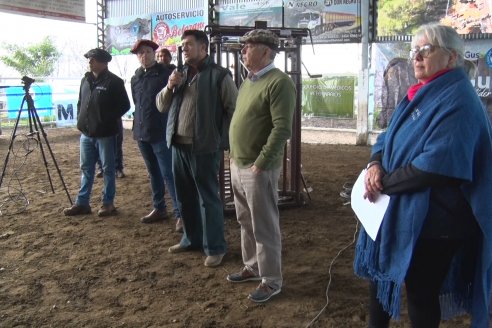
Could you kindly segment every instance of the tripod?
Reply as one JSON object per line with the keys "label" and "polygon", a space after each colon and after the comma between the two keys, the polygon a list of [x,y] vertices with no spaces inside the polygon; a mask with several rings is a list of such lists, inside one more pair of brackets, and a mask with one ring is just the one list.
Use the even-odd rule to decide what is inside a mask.
{"label": "tripod", "polygon": [[42,136],[58,174],[64,189],[71,205],[73,205],[73,203],[65,183],[58,165],[51,148],[39,117],[36,111],[33,100],[29,92],[30,86],[35,80],[26,76],[22,77],[22,83],[24,84],[23,89],[25,92],[11,136],[11,140],[10,142],[0,178],[0,188],[2,184],[10,155],[12,152],[14,141],[16,137],[16,133],[22,113],[24,103],[28,103],[27,104],[29,131],[29,136],[34,136],[38,142],[49,182],[52,192],[55,193],[46,157],[41,139]]}

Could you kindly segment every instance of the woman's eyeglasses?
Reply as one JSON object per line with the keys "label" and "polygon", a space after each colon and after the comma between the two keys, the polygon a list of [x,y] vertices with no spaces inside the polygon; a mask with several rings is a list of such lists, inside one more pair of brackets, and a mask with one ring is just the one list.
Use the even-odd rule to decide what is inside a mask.
{"label": "woman's eyeglasses", "polygon": [[421,47],[416,47],[412,49],[411,48],[409,55],[411,60],[417,60],[419,61],[424,59],[422,58],[427,58],[436,48],[440,47],[429,44],[426,44]]}

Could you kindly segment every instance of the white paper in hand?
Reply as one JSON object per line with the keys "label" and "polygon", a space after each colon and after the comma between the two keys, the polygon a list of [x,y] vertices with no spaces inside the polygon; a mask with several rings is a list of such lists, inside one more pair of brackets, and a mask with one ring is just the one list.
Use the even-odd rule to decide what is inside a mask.
{"label": "white paper in hand", "polygon": [[363,197],[365,190],[364,178],[366,173],[366,169],[364,169],[356,180],[351,192],[351,206],[357,217],[372,240],[376,239],[380,227],[385,213],[389,203],[390,197],[384,194],[380,194],[375,203],[372,203]]}

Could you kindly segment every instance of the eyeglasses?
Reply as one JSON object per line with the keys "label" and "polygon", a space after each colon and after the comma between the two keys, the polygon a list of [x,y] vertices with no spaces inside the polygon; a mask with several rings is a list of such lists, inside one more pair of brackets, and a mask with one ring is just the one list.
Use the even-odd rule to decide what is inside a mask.
{"label": "eyeglasses", "polygon": [[412,49],[411,49],[409,54],[410,60],[417,60],[419,61],[430,56],[430,55],[436,48],[440,48],[439,46],[435,46],[430,44],[426,44],[421,47],[416,47]]}

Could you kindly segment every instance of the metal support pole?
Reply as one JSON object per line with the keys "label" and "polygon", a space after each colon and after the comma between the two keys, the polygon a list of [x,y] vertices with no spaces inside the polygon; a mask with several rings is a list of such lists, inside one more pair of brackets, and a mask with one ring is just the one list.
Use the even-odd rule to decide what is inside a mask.
{"label": "metal support pole", "polygon": [[368,55],[369,45],[369,1],[362,1],[361,6],[362,26],[361,55],[361,60],[362,62],[358,85],[358,97],[357,120],[356,143],[358,145],[367,145],[368,141],[368,105],[369,83],[368,61],[369,53]]}
{"label": "metal support pole", "polygon": [[106,0],[97,0],[97,19],[96,23],[97,27],[97,44],[98,48],[100,48],[104,49],[105,45],[105,27],[104,20],[106,16]]}

